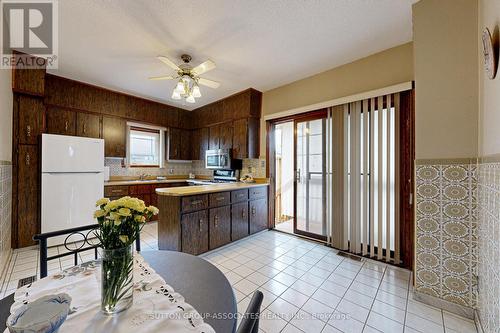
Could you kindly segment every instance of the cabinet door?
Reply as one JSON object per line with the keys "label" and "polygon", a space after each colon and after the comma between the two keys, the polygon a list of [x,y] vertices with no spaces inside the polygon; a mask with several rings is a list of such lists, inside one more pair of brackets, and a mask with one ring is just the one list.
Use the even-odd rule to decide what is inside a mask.
{"label": "cabinet door", "polygon": [[234,241],[242,238],[248,236],[249,232],[248,215],[248,202],[244,202],[232,205],[231,220],[232,225],[231,226],[231,237],[232,241]]}
{"label": "cabinet door", "polygon": [[76,113],[72,111],[64,109],[54,108],[50,107],[47,111],[46,116],[46,120],[47,132],[51,134],[68,135],[76,135]]}
{"label": "cabinet door", "polygon": [[198,160],[200,159],[201,151],[201,141],[200,143],[201,138],[200,137],[201,133],[201,129],[196,129],[191,132],[191,141],[192,145],[191,152],[191,156],[190,156],[192,160]]}
{"label": "cabinet door", "polygon": [[190,160],[191,158],[191,151],[192,147],[191,142],[191,131],[187,130],[180,130],[181,135],[180,152],[180,159],[183,160]]}
{"label": "cabinet door", "polygon": [[24,247],[34,245],[33,236],[39,232],[39,193],[40,189],[39,178],[38,153],[38,147],[31,145],[19,145],[18,151],[17,204],[17,217],[18,221],[17,225],[18,229],[17,236],[17,247]]}
{"label": "cabinet door", "polygon": [[247,119],[241,119],[233,121],[233,145],[232,143],[233,151],[233,157],[239,159],[247,158],[248,153],[247,149],[248,139],[248,123]]}
{"label": "cabinet door", "polygon": [[120,118],[110,117],[103,117],[103,138],[105,141],[105,157],[126,157],[126,121]]}
{"label": "cabinet door", "polygon": [[100,116],[98,115],[80,112],[77,115],[77,128],[76,135],[83,137],[100,138]]}
{"label": "cabinet door", "polygon": [[209,148],[209,128],[201,128],[200,131],[200,155],[199,159],[201,160],[205,160],[205,153]]}
{"label": "cabinet door", "polygon": [[182,215],[181,221],[182,237],[182,252],[188,253],[196,255],[207,252],[209,248],[208,243],[208,215],[206,210]]}
{"label": "cabinet door", "polygon": [[220,149],[231,149],[233,144],[233,126],[232,122],[230,123],[226,123],[220,126],[220,138],[219,145]]}
{"label": "cabinet door", "polygon": [[38,136],[42,133],[42,122],[44,107],[43,100],[39,98],[24,96],[26,95],[19,95],[18,103],[19,133],[19,144],[37,144],[38,140]]}
{"label": "cabinet door", "polygon": [[209,127],[209,149],[211,150],[215,149],[219,149],[220,131],[220,126],[218,125],[214,126]]}
{"label": "cabinet door", "polygon": [[179,160],[181,156],[181,132],[179,129],[175,128],[170,128],[169,131],[169,148],[168,155],[170,160]]}
{"label": "cabinet door", "polygon": [[249,205],[250,217],[249,221],[250,229],[251,234],[268,228],[267,213],[267,199],[260,199],[258,200],[250,201]]}
{"label": "cabinet door", "polygon": [[231,241],[231,206],[222,206],[224,207],[214,208],[209,210],[209,214],[210,224],[209,228],[210,232],[209,237],[209,244],[210,250],[224,245]]}

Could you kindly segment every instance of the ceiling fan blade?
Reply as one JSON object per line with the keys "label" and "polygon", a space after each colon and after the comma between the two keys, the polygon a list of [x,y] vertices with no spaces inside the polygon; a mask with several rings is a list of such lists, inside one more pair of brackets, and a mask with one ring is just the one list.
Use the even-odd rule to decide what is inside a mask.
{"label": "ceiling fan blade", "polygon": [[159,76],[157,77],[149,77],[149,80],[171,80],[175,78],[172,76]]}
{"label": "ceiling fan blade", "polygon": [[220,83],[212,80],[201,78],[199,78],[198,81],[199,84],[207,86],[215,89],[219,87],[220,85]]}
{"label": "ceiling fan blade", "polygon": [[175,70],[178,71],[180,70],[179,66],[177,65],[169,59],[167,57],[163,56],[158,56],[157,58],[165,64]]}
{"label": "ceiling fan blade", "polygon": [[204,62],[193,68],[193,69],[190,71],[199,76],[215,68],[216,66],[214,62],[210,60],[208,60]]}

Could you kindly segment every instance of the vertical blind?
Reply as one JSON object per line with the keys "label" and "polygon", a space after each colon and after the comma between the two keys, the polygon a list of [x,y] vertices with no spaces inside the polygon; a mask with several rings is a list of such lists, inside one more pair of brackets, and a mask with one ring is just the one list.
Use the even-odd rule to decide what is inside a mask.
{"label": "vertical blind", "polygon": [[334,191],[331,200],[331,215],[333,221],[329,239],[333,246],[358,254],[400,264],[399,210],[399,93],[395,93],[345,104],[342,108],[335,107],[330,109],[332,128],[332,155],[331,180]]}

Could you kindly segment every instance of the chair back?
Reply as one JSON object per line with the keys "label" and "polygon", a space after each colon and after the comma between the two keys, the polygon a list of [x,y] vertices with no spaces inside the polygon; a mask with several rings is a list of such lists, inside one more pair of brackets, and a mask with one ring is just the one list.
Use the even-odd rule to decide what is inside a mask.
{"label": "chair back", "polygon": [[238,328],[236,333],[258,333],[259,319],[261,310],[260,310],[263,299],[263,293],[257,289],[254,293],[246,311]]}
{"label": "chair back", "polygon": [[[98,249],[100,245],[95,237],[93,232],[100,226],[97,224],[93,224],[85,226],[67,229],[52,232],[37,234],[32,238],[39,243],[40,278],[43,278],[47,276],[48,261],[57,259],[68,256],[74,256],[74,262],[75,266],[78,265],[78,253],[90,250],[94,250],[94,256],[96,260],[98,257]],[[59,237],[66,236],[63,244],[67,251],[63,253],[48,257],[48,239]],[[140,232],[136,239],[136,251],[141,251],[140,240]]]}

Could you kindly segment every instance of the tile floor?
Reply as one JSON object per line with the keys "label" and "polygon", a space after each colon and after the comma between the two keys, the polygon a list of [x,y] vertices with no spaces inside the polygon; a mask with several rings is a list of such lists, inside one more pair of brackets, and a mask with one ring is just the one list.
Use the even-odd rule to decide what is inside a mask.
{"label": "tile floor", "polygon": [[[275,231],[265,231],[200,256],[215,265],[225,274],[232,285],[238,302],[238,312],[244,312],[255,289],[260,289],[264,294],[260,332],[269,333],[279,332],[290,333],[386,332],[435,333],[477,332],[474,322],[412,300],[411,275],[409,271],[367,259],[357,261],[339,256],[335,250],[320,244]],[[38,253],[36,247],[14,250],[7,273],[2,282],[1,295],[6,296],[14,291],[20,278],[38,274]],[[142,235],[142,250],[157,249],[156,241],[157,237],[156,223],[145,226]],[[72,256],[49,264],[49,274],[73,265]],[[92,259],[93,253],[85,253],[79,256],[82,261]],[[52,254],[66,249],[60,247],[51,249]]]}

